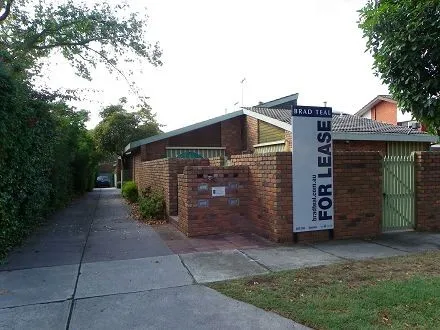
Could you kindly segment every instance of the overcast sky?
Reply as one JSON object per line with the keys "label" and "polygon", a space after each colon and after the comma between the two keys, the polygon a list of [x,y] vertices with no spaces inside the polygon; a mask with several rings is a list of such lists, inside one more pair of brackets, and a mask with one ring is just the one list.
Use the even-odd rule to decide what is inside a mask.
{"label": "overcast sky", "polygon": [[[365,53],[365,42],[357,25],[358,12],[367,0],[309,0],[305,1],[279,0],[230,0],[214,1],[192,0],[143,0],[132,4],[134,10],[143,10],[145,5],[149,16],[149,41],[159,41],[163,50],[163,67],[155,68],[145,63],[133,78],[148,97],[160,123],[164,124],[167,131],[233,111],[242,103],[242,86],[244,106],[249,106],[299,92],[299,105],[322,105],[324,101],[336,111],[354,113],[378,94],[388,94],[388,89],[373,75],[371,54]],[[90,129],[99,122],[98,113],[103,106],[116,102],[121,97],[128,95],[128,85],[122,80],[118,80],[101,69],[96,70],[92,84],[76,77],[66,65],[60,63],[51,67],[50,84],[56,87],[91,87],[102,90],[89,101],[76,104],[91,111]],[[244,84],[239,82],[246,77]]]}

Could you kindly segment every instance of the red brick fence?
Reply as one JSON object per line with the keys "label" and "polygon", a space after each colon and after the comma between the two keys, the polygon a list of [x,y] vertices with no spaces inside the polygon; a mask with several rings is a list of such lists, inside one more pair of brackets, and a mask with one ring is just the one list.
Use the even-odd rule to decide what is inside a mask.
{"label": "red brick fence", "polygon": [[[164,159],[147,162],[135,161],[134,178],[141,190],[147,187],[160,190],[165,194],[168,215],[179,215],[178,228],[189,236],[194,236],[228,232],[236,232],[251,231],[277,242],[288,242],[293,240],[292,225],[292,166],[291,153],[281,152],[262,155],[233,155],[229,162],[231,166],[223,167],[222,159]],[[372,237],[381,233],[383,179],[382,166],[382,155],[378,152],[334,152],[334,203],[335,221],[333,235],[335,239]],[[417,230],[440,230],[440,153],[430,152],[419,152],[416,156],[415,178],[416,196],[416,216]],[[330,239],[328,230],[297,234],[298,241]],[[225,195],[220,197],[212,197],[212,189],[216,187],[225,187]]]}

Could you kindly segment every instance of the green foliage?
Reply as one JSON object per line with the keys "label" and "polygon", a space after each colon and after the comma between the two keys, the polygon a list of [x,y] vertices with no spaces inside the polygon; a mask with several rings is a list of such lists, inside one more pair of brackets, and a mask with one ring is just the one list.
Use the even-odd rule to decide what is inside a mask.
{"label": "green foliage", "polygon": [[138,200],[139,206],[139,211],[143,218],[148,219],[153,219],[160,220],[165,218],[165,200],[163,194],[155,191],[147,194],[142,194],[143,196]]}
{"label": "green foliage", "polygon": [[81,194],[91,187],[92,177],[97,161],[93,140],[83,125],[87,119],[87,113],[74,111],[61,103],[48,102],[39,94],[32,91],[25,82],[12,78],[6,65],[0,62],[0,141],[0,256],[4,255],[11,247],[17,244],[50,212],[66,204],[73,196]]}
{"label": "green foliage", "polygon": [[155,116],[146,103],[134,112],[128,112],[122,104],[108,106],[100,113],[102,120],[96,127],[94,131],[94,135],[98,149],[104,154],[110,154],[122,156],[126,145],[130,142],[148,137],[160,133],[159,125],[156,121]]}
{"label": "green foliage", "polygon": [[121,3],[112,6],[104,2],[99,4],[90,5],[69,0],[59,3],[47,0],[34,1],[24,0],[15,0],[9,17],[2,22],[2,32],[0,36],[0,48],[6,50],[17,67],[37,73],[39,69],[37,65],[39,60],[46,57],[54,50],[58,50],[70,63],[76,70],[79,75],[87,79],[91,79],[90,71],[100,63],[104,63],[110,71],[116,70],[121,73],[117,66],[123,61],[127,62],[137,58],[145,59],[155,66],[162,64],[160,60],[161,51],[157,43],[153,45],[147,42],[146,33],[147,17],[135,12],[130,12],[128,3]]}
{"label": "green foliage", "polygon": [[416,119],[434,128],[439,132],[440,126],[440,49],[438,45],[440,38],[440,2],[436,0],[384,0],[376,1],[370,0],[360,11],[359,27],[363,30],[364,36],[367,40],[367,48],[373,56],[375,72],[389,88],[391,94],[396,99],[403,110],[411,112]]}
{"label": "green foliage", "polygon": [[132,181],[127,181],[123,183],[122,188],[122,196],[132,203],[136,202],[138,199],[138,191],[136,183]]}
{"label": "green foliage", "polygon": [[[117,66],[123,61],[129,62],[138,59],[146,60],[153,65],[161,65],[159,46],[148,43],[145,35],[146,19],[137,13],[130,13],[128,4],[109,5],[105,3],[99,4],[79,3],[69,0],[60,3],[47,0],[0,0],[0,215],[0,257],[17,244],[50,212],[64,205],[73,197],[93,188],[97,164],[102,154],[96,151],[95,136],[86,130],[85,125],[88,115],[86,111],[75,111],[62,102],[67,96],[35,90],[32,86],[36,78],[42,74],[41,66],[44,60],[56,50],[63,55],[76,70],[77,74],[87,79],[91,78],[90,71],[102,62],[111,71],[115,70],[127,78]],[[131,116],[129,124],[134,123],[138,132],[153,134],[159,129],[146,102],[141,110]],[[110,126],[122,118],[118,115]],[[131,129],[129,125],[121,129]]]}

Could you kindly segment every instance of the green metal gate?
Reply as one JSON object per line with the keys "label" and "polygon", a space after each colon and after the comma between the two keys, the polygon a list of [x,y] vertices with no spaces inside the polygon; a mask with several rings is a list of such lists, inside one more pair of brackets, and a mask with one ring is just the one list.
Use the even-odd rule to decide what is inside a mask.
{"label": "green metal gate", "polygon": [[414,202],[415,198],[414,179],[414,158],[413,154],[409,156],[388,156],[384,157],[383,164],[384,181],[383,190],[383,206],[382,229],[384,231],[411,229],[415,228]]}

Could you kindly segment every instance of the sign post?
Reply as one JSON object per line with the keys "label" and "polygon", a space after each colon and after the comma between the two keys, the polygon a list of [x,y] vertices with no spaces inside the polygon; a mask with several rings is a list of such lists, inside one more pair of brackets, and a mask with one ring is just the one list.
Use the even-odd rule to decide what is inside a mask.
{"label": "sign post", "polygon": [[322,230],[329,230],[334,228],[333,196],[333,168],[331,122],[332,118],[332,109],[327,107],[299,106],[295,105],[292,109],[292,151],[293,205],[293,233]]}

